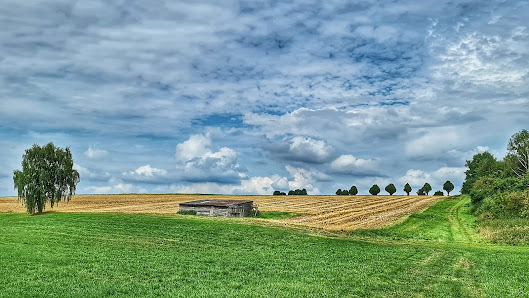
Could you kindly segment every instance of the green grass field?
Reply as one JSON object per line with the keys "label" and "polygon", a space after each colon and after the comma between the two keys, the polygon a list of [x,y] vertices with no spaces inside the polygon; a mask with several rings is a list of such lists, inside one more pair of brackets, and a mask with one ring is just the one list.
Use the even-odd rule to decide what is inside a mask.
{"label": "green grass field", "polygon": [[125,296],[240,297],[244,296],[267,297],[342,297],[346,296],[397,297],[529,297],[529,247],[489,244],[479,239],[474,230],[474,219],[469,212],[468,198],[442,200],[422,214],[413,215],[399,225],[385,229],[355,231],[348,234],[312,234],[308,231],[269,226],[260,222],[252,223],[242,219],[205,218],[188,215],[159,216],[147,215],[49,213],[36,216],[8,213],[0,214],[0,297],[39,297],[62,296],[82,297]]}

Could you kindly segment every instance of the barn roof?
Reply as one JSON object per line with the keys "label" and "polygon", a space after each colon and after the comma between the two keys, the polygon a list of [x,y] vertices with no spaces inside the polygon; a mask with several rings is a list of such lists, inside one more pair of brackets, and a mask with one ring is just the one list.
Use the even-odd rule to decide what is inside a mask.
{"label": "barn roof", "polygon": [[245,200],[224,200],[210,199],[208,200],[199,200],[188,202],[181,203],[178,205],[183,206],[207,206],[224,207],[228,207],[230,206],[251,203],[253,204],[253,201]]}

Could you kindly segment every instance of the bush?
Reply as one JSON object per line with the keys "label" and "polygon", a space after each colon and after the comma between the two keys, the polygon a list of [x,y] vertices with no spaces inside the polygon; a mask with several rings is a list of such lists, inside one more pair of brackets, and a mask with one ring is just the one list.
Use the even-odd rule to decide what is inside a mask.
{"label": "bush", "polygon": [[286,193],[285,192],[275,191],[274,191],[273,195],[286,195]]}
{"label": "bush", "polygon": [[178,214],[185,215],[195,215],[197,214],[195,210],[180,210],[179,209]]}
{"label": "bush", "polygon": [[417,195],[421,196],[425,196],[427,194],[425,193],[423,188],[422,188],[417,191]]}
{"label": "bush", "polygon": [[441,191],[439,190],[435,192],[434,195],[435,196],[444,196],[444,193]]}
{"label": "bush", "polygon": [[479,208],[479,213],[486,213],[496,219],[504,219],[518,217],[522,217],[529,218],[529,190],[521,192],[520,191],[510,192],[499,192],[485,198]]}

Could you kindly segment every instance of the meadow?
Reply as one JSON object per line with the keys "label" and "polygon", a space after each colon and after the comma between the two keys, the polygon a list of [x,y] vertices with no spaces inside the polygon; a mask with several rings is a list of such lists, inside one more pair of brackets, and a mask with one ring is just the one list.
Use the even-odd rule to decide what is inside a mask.
{"label": "meadow", "polygon": [[329,232],[323,229],[293,228],[279,222],[238,218],[212,218],[173,214],[76,213],[50,212],[34,216],[21,213],[0,213],[0,296],[11,297],[33,296],[38,297],[61,296],[80,297],[124,296],[235,297],[302,297],[355,297],[363,296],[392,297],[529,297],[529,247],[493,244],[483,241],[476,233],[474,227],[475,218],[470,214],[470,199],[464,196],[454,199],[442,199],[425,211],[411,215],[396,225],[380,229],[358,229],[343,233]]}

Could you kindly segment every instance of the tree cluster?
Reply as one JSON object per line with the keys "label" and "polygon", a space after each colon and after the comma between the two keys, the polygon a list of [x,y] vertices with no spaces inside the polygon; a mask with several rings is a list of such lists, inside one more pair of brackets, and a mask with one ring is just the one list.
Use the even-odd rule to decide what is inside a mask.
{"label": "tree cluster", "polygon": [[497,160],[491,153],[487,152],[480,153],[473,156],[472,160],[467,160],[465,165],[468,169],[465,173],[465,180],[462,186],[461,193],[470,195],[475,214],[486,214],[487,218],[508,218],[525,217],[529,218],[529,132],[524,129],[519,132],[512,135],[507,145],[507,155],[501,160]]}
{"label": "tree cluster", "polygon": [[286,195],[286,193],[285,192],[277,191],[277,190],[273,192],[273,194],[274,196],[279,195]]}
{"label": "tree cluster", "polygon": [[295,190],[290,190],[288,193],[288,195],[307,195],[307,190],[305,189],[297,189]]}
{"label": "tree cluster", "polygon": [[336,191],[336,195],[357,195],[358,193],[357,187],[353,185],[349,190],[344,189],[344,190],[339,189]]}

